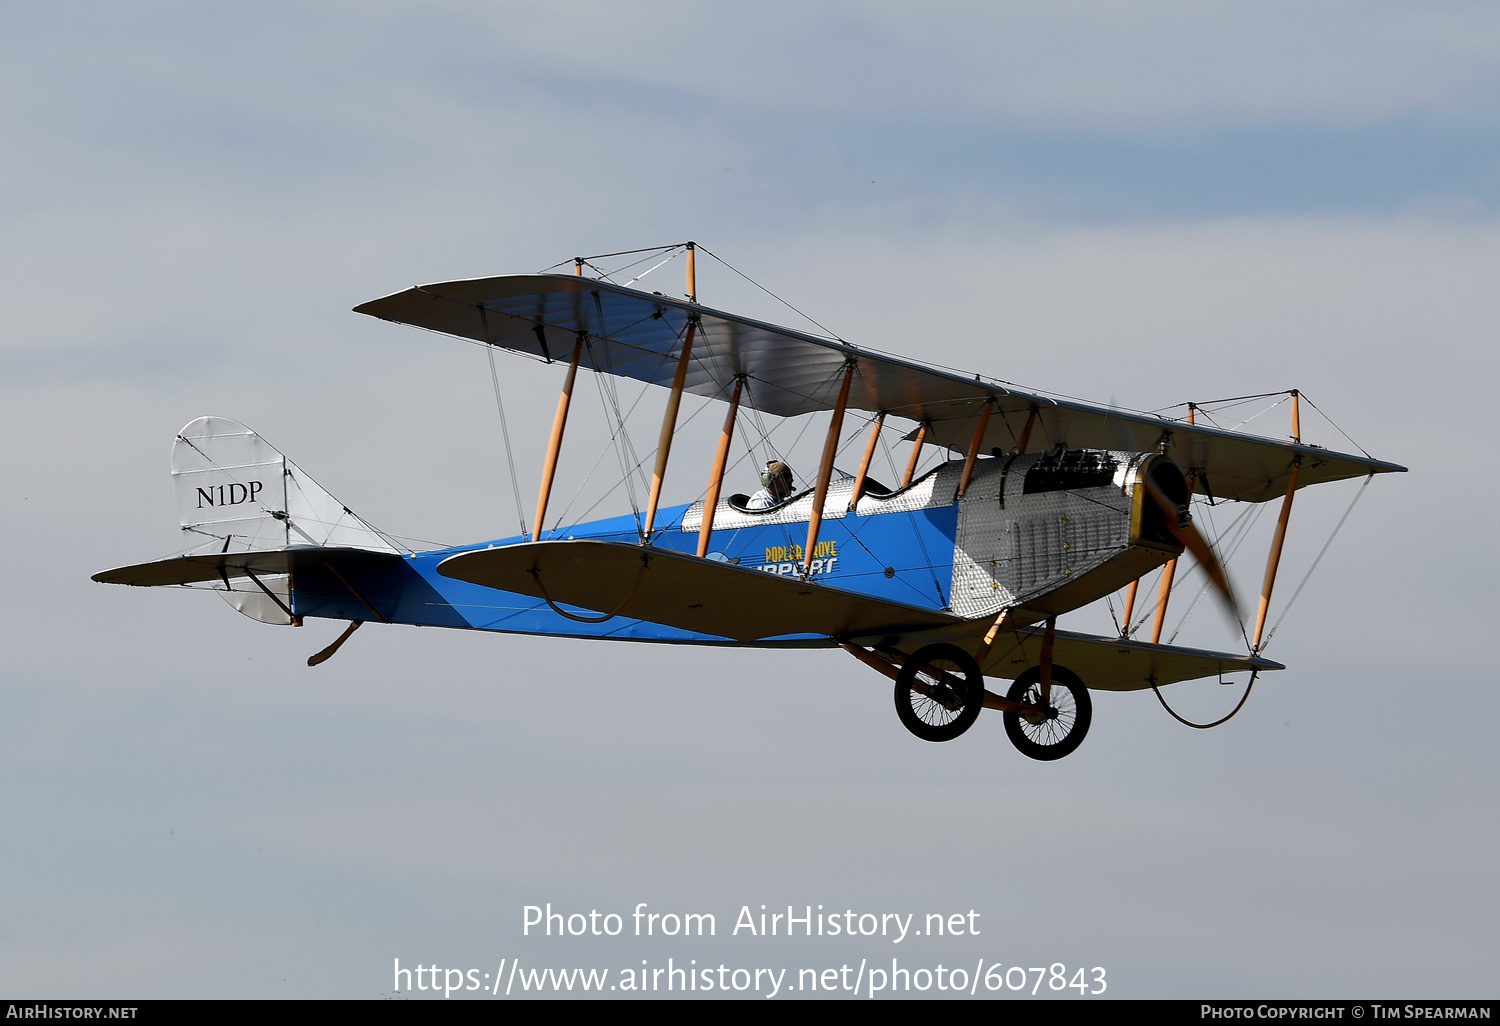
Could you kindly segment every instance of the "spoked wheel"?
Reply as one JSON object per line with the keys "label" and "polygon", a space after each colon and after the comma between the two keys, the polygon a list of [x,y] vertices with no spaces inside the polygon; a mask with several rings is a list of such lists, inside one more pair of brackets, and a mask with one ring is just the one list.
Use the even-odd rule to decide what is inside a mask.
{"label": "spoked wheel", "polygon": [[1076,750],[1085,738],[1091,722],[1092,708],[1089,693],[1078,676],[1062,666],[1053,665],[1049,704],[1045,708],[1041,705],[1040,668],[1029,669],[1015,679],[1007,694],[1009,700],[1037,707],[1033,713],[1023,714],[1006,711],[1003,715],[1006,732],[1015,747],[1029,758],[1045,761],[1060,759]]}
{"label": "spoked wheel", "polygon": [[974,659],[957,646],[939,643],[923,647],[912,654],[899,671],[895,688],[895,704],[900,721],[913,734],[924,741],[943,742],[957,738],[975,722],[981,709],[984,696],[983,674]]}

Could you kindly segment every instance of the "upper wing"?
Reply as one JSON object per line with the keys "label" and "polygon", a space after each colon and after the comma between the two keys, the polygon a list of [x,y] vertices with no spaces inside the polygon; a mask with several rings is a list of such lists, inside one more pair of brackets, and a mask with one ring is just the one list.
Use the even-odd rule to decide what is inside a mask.
{"label": "upper wing", "polygon": [[727,399],[737,376],[747,379],[746,404],[777,416],[788,417],[833,408],[847,360],[858,367],[848,400],[851,407],[931,423],[930,440],[960,452],[968,449],[985,402],[995,403],[979,451],[1008,450],[1016,444],[1033,409],[1037,412],[1029,446],[1151,451],[1165,444],[1183,468],[1196,470],[1195,486],[1218,497],[1261,502],[1284,492],[1294,459],[1302,458],[1300,486],[1406,469],[1373,459],[1032,394],[702,306],[576,276],[543,274],[498,276],[415,287],[356,307],[358,312],[553,359],[568,359],[579,336],[590,340],[585,362],[601,372],[669,386],[690,318],[699,321],[685,391]]}
{"label": "upper wing", "polygon": [[960,625],[966,622],[953,614],[891,603],[811,583],[661,549],[616,542],[579,540],[520,544],[458,554],[439,563],[438,572],[446,577],[588,609],[746,642],[802,634],[844,638],[869,636]]}

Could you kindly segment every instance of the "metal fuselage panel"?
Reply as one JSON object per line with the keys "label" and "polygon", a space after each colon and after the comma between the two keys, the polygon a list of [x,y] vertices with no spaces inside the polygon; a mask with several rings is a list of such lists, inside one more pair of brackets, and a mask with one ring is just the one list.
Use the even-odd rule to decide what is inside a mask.
{"label": "metal fuselage panel", "polygon": [[[1172,554],[1155,546],[1147,556],[1131,540],[1139,531],[1140,504],[1134,501],[1136,476],[1146,456],[1140,453],[1075,451],[1073,467],[1064,466],[1058,453],[1004,456],[978,465],[960,506],[952,582],[952,611],[967,618],[993,616],[1003,609],[1023,608],[1060,612],[1093,602],[1166,561]],[[1049,601],[1050,596],[1067,597],[1063,602]]]}

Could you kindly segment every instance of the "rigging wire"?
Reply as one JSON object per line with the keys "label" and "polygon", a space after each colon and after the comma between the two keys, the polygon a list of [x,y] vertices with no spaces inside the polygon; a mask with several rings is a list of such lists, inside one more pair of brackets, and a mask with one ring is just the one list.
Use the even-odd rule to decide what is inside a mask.
{"label": "rigging wire", "polygon": [[847,345],[840,336],[769,289],[757,282],[711,251],[698,244],[697,250],[706,254],[748,282],[822,330],[829,338]]}
{"label": "rigging wire", "polygon": [[520,530],[520,535],[523,539],[527,537],[527,529],[515,465],[512,447],[507,424],[494,356],[494,346],[486,345],[486,349],[506,453],[506,459],[512,486]]}
{"label": "rigging wire", "polygon": [[[571,522],[575,525],[584,523],[586,519],[594,510],[611,496],[620,487],[622,482],[618,482],[602,495],[576,519]],[[700,414],[712,406],[712,400],[706,400],[697,410],[680,422],[679,429],[684,428],[688,425]],[[657,449],[653,448],[637,461],[630,470],[634,473],[643,473],[644,461],[654,458]],[[608,450],[607,444],[605,450],[601,450],[600,461],[604,452]],[[638,519],[638,532],[641,526]],[[627,413],[627,418],[631,414]]]}
{"label": "rigging wire", "polygon": [[625,453],[627,435],[624,418],[620,414],[617,393],[617,389],[602,383],[608,375],[600,374],[595,376],[602,405],[613,412],[616,423],[607,447],[614,451],[633,516],[639,534],[643,527],[635,485],[634,475],[629,466]]}
{"label": "rigging wire", "polygon": [[[1374,477],[1372,472],[1366,478],[1302,579],[1273,626],[1264,639],[1258,650],[1253,650],[1253,654],[1262,655],[1307,583]],[[1195,723],[1184,718],[1168,705],[1157,686],[1153,682],[1152,689],[1162,706],[1173,718],[1187,726],[1197,729],[1208,729],[1222,724],[1232,718],[1243,708],[1258,677],[1259,669],[1253,669],[1247,684],[1244,694],[1229,714],[1215,721],[1204,724]],[[1198,602],[1206,591],[1206,585],[1200,592]],[[1248,526],[1241,536],[1240,542],[1248,532]],[[1250,640],[1246,637],[1246,646],[1250,647]],[[1255,504],[1258,508],[1264,504]],[[1194,609],[1198,605],[1195,600]],[[1188,616],[1193,612],[1190,608]],[[1242,635],[1244,630],[1241,625]]]}
{"label": "rigging wire", "polygon": [[[633,440],[627,429],[628,420],[645,396],[650,387],[650,381],[642,382],[640,391],[629,412],[622,416],[619,409],[619,382],[609,363],[608,347],[605,347],[606,373],[598,375],[602,382],[603,394],[608,395],[609,405],[616,419],[619,456],[619,461],[633,513],[640,527],[639,503],[634,490],[635,482],[629,467],[634,466],[639,471],[640,463]],[[650,489],[643,473],[639,481],[643,490]],[[658,370],[665,364],[667,356],[664,352],[658,364]]]}
{"label": "rigging wire", "polygon": [[885,429],[883,429],[879,439],[879,445],[887,461],[891,474],[891,480],[898,483],[901,479],[901,473],[897,468],[893,453],[891,446],[887,443],[885,435]]}
{"label": "rigging wire", "polygon": [[624,256],[642,253],[654,253],[672,249],[685,247],[687,243],[674,244],[585,256],[567,258],[541,270],[537,273],[545,273],[558,267],[581,260],[588,264],[589,261],[607,259],[618,256]]}
{"label": "rigging wire", "polygon": [[[1206,406],[1214,406],[1222,408],[1226,408],[1246,402],[1278,396],[1289,396],[1290,392],[1282,391],[1223,398],[1190,404],[1200,409]],[[1158,415],[1170,410],[1189,407],[1189,403],[1183,402],[1145,412]]]}
{"label": "rigging wire", "polygon": [[1364,493],[1374,476],[1373,474],[1368,475],[1333,531],[1327,540],[1280,615],[1260,646],[1260,652],[1264,652],[1309,579]]}
{"label": "rigging wire", "polygon": [[[1227,566],[1260,518],[1266,507],[1265,503],[1257,503],[1240,512],[1221,536],[1215,528],[1213,546],[1220,554],[1221,565]],[[1205,572],[1205,577],[1187,611],[1178,622],[1167,642],[1171,645],[1207,595],[1212,585]],[[1183,576],[1184,583],[1192,574],[1203,571],[1196,561]],[[1248,637],[1244,635],[1244,627],[1239,625],[1247,650],[1251,646]],[[1221,542],[1220,538],[1228,538],[1228,542]]]}
{"label": "rigging wire", "polygon": [[[650,383],[644,383],[635,401],[623,415],[619,411],[618,396],[613,375],[606,373],[596,374],[596,382],[603,380],[604,384],[599,385],[601,396],[610,395],[612,400],[601,399],[601,404],[612,410],[617,424],[590,470],[581,483],[557,520],[559,531],[564,523],[568,523],[568,514],[576,503],[606,453],[613,448],[621,462],[622,474],[620,480],[605,493],[606,497],[623,485],[626,489],[638,533],[642,526],[639,507],[626,457],[622,457],[620,452],[622,445],[629,448],[629,458],[634,459],[634,450],[626,429],[626,423],[646,394]],[[639,469],[640,461],[634,465]],[[619,441],[623,435],[624,442]]]}
{"label": "rigging wire", "polygon": [[[661,267],[675,259],[683,252],[679,250],[673,252],[669,255],[639,275],[627,282],[622,287],[628,288],[648,275]],[[622,273],[636,264],[632,264],[620,269],[617,273]],[[635,262],[641,264],[644,260]]]}
{"label": "rigging wire", "polygon": [[1365,449],[1341,428],[1304,393],[1299,393],[1302,399],[1306,400],[1309,405],[1315,410],[1348,441],[1357,448],[1364,455],[1368,458],[1375,459]]}

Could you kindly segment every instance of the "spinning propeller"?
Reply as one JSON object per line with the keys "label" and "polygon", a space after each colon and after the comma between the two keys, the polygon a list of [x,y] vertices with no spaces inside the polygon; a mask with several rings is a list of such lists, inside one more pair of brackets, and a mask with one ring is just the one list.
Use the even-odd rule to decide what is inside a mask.
{"label": "spinning propeller", "polygon": [[1237,623],[1243,623],[1242,618],[1225,570],[1210,544],[1193,523],[1188,505],[1175,503],[1150,475],[1144,475],[1142,481],[1150,497],[1162,513],[1164,525],[1173,538],[1189,552],[1207,575]]}

